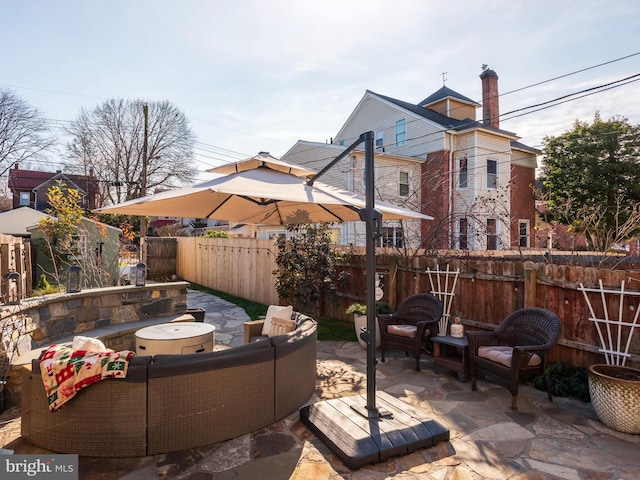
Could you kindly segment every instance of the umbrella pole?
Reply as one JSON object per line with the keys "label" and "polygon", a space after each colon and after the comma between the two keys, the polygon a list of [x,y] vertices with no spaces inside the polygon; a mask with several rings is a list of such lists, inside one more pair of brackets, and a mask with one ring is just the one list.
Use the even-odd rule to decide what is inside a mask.
{"label": "umbrella pole", "polygon": [[377,319],[376,314],[375,284],[376,270],[375,247],[375,240],[382,235],[381,227],[382,215],[380,211],[375,210],[374,139],[374,131],[367,131],[359,136],[355,142],[306,183],[311,186],[317,178],[321,176],[361,143],[365,143],[365,208],[360,210],[359,215],[366,225],[366,278],[367,332],[360,335],[367,345],[367,400],[364,408],[352,404],[352,408],[367,418],[373,418],[390,415],[386,412],[381,412],[376,405],[376,369],[375,328]]}
{"label": "umbrella pole", "polygon": [[382,214],[375,209],[374,184],[374,131],[368,131],[359,137],[365,142],[365,185],[366,201],[365,208],[360,211],[360,218],[366,223],[366,289],[367,323],[366,334],[360,335],[367,345],[367,385],[366,404],[364,408],[359,405],[352,405],[351,408],[355,410],[361,415],[367,418],[377,418],[392,415],[387,411],[381,411],[376,405],[376,351],[375,324],[377,320],[376,311],[375,284],[376,271],[375,240],[381,236],[381,228]]}
{"label": "umbrella pole", "polygon": [[374,131],[369,131],[364,134],[365,148],[365,184],[366,206],[363,219],[366,223],[366,288],[367,322],[367,401],[366,405],[367,417],[378,416],[381,414],[376,405],[376,353],[375,324],[377,320],[376,315],[375,282],[376,271],[375,240],[381,236],[381,213],[375,209],[374,184]]}

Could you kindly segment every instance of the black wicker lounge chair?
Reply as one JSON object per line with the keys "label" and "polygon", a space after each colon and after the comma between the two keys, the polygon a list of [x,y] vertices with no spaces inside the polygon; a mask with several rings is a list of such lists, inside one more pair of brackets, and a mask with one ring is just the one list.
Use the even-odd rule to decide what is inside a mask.
{"label": "black wicker lounge chair", "polygon": [[542,374],[549,401],[553,401],[546,373],[548,351],[558,342],[561,331],[561,321],[553,312],[540,308],[523,308],[508,315],[495,331],[488,332],[472,331],[466,333],[469,341],[470,367],[473,392],[477,389],[477,375],[482,373],[493,378],[496,382],[510,390],[512,394],[512,410],[517,411],[517,394],[521,375],[532,374]]}
{"label": "black wicker lounge chair", "polygon": [[443,303],[436,297],[427,293],[420,293],[408,297],[399,304],[396,312],[389,314],[377,314],[380,329],[381,349],[381,361],[385,362],[385,351],[389,348],[398,348],[404,350],[416,359],[416,371],[420,371],[419,359],[421,354],[424,350],[424,342],[436,333],[438,324],[443,312]]}

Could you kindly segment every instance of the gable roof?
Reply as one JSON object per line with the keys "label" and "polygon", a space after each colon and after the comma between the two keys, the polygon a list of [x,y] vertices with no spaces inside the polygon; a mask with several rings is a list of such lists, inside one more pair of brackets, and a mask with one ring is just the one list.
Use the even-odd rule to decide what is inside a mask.
{"label": "gable roof", "polygon": [[517,141],[511,141],[510,143],[512,148],[513,148],[531,153],[538,155],[543,153],[542,152],[542,151],[534,147],[531,147]]}
{"label": "gable roof", "polygon": [[[33,188],[32,190],[39,190],[43,188],[49,188],[50,186],[55,184],[58,180],[64,183],[68,189],[73,189],[78,190],[81,194],[85,195],[88,193],[82,188],[72,179],[68,176],[62,173],[56,173],[55,175],[45,180]],[[88,184],[87,180],[84,182]]]}
{"label": "gable roof", "polygon": [[476,122],[470,119],[462,120],[454,119],[441,114],[430,109],[421,107],[417,105],[406,102],[367,90],[368,93],[385,100],[395,105],[418,115],[428,120],[435,122],[448,129],[452,129],[461,124],[469,122]]}
{"label": "gable roof", "polygon": [[28,228],[37,224],[40,219],[50,216],[45,213],[36,210],[29,207],[20,207],[20,208],[0,213],[0,233],[15,236],[25,236],[29,235]]}
{"label": "gable roof", "polygon": [[66,179],[73,182],[76,186],[85,185],[84,191],[89,194],[99,194],[99,186],[96,177],[73,174],[62,174],[62,172],[47,172],[32,170],[26,170],[15,168],[9,169],[8,184],[11,191],[20,190],[33,190],[47,181],[56,178],[60,178],[60,174]]}
{"label": "gable roof", "polygon": [[470,104],[473,106],[480,106],[480,104],[469,98],[445,86],[444,86],[417,104],[419,106],[426,107],[429,105],[442,100],[450,97],[462,102]]}
{"label": "gable roof", "polygon": [[481,128],[499,134],[518,138],[515,133],[486,125],[481,122],[469,118],[461,120],[455,119],[439,113],[433,110],[386,96],[367,90],[368,93],[382,99],[440,125],[444,128],[457,131],[462,131],[475,128]]}

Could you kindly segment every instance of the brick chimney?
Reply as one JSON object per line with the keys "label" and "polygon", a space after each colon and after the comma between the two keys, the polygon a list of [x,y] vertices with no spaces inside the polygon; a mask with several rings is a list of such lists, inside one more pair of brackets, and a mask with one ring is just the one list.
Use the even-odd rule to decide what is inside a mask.
{"label": "brick chimney", "polygon": [[499,128],[499,104],[498,81],[498,75],[486,65],[482,65],[483,71],[480,75],[482,82],[483,123],[485,125],[497,128]]}

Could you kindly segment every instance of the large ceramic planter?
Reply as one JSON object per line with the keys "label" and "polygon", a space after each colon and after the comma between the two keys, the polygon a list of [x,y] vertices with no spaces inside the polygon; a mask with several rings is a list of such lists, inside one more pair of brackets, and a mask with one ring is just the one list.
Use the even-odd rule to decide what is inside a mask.
{"label": "large ceramic planter", "polygon": [[[354,314],[354,326],[357,339],[360,344],[363,348],[367,347],[366,343],[360,337],[361,329],[367,325],[367,316],[365,315]],[[376,340],[375,344],[377,349],[380,345],[380,335],[379,326],[376,320],[375,326],[375,330]]]}
{"label": "large ceramic planter", "polygon": [[640,370],[627,367],[602,364],[596,364],[589,367],[588,383],[592,403],[596,413],[604,425],[621,432],[636,434],[640,434]]}

